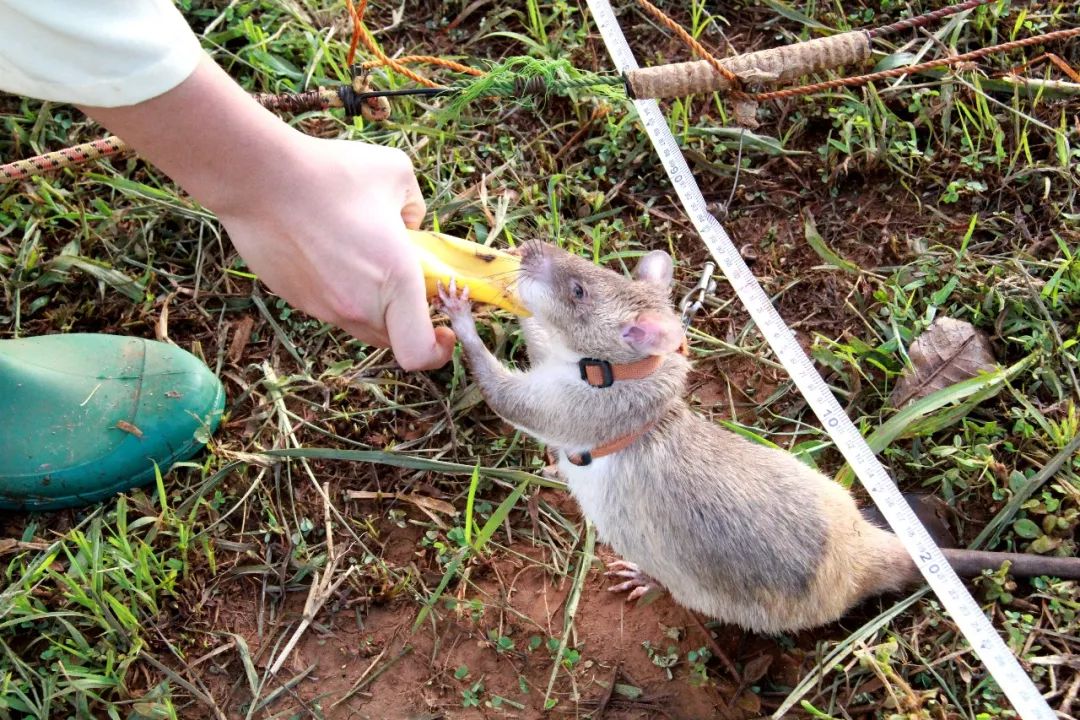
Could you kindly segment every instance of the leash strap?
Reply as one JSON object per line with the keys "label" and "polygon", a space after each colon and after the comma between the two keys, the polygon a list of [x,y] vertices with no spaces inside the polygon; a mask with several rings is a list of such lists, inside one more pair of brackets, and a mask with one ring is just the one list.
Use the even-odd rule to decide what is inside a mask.
{"label": "leash strap", "polygon": [[[686,212],[742,303],[841,453],[849,463],[943,605],[1020,716],[1029,720],[1054,720],[1056,716],[946,560],[861,435],[845,413],[756,280],[722,226],[707,210],[706,202],[655,99],[633,100],[641,121]],[[609,0],[586,0],[615,66],[624,74],[639,67],[618,23]]]}
{"label": "leash strap", "polygon": [[644,427],[620,437],[612,441],[580,453],[567,453],[567,458],[573,465],[581,467],[590,465],[594,459],[614,454],[628,447],[643,437],[655,427],[656,422],[651,422]]}
{"label": "leash strap", "polygon": [[[578,363],[581,379],[593,387],[600,388],[607,388],[613,385],[615,381],[644,379],[657,370],[664,362],[664,355],[652,355],[630,363],[622,364],[614,364],[604,360],[592,358],[581,358]],[[689,347],[688,340],[684,337],[677,352],[684,356],[689,356]]]}
{"label": "leash strap", "polygon": [[663,362],[663,357],[654,355],[631,363],[623,364],[614,364],[607,361],[593,358],[583,358],[578,362],[581,378],[594,388],[609,388],[616,381],[644,379],[653,373]]}

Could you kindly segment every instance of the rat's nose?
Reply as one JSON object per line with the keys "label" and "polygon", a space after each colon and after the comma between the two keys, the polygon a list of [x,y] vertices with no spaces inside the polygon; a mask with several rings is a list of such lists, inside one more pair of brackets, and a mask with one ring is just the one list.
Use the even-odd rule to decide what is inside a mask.
{"label": "rat's nose", "polygon": [[547,277],[550,275],[550,260],[544,250],[543,243],[537,240],[530,240],[520,247],[521,266],[524,271],[534,278]]}
{"label": "rat's nose", "polygon": [[542,249],[538,240],[530,239],[514,250],[520,255],[522,263],[534,261],[542,253]]}

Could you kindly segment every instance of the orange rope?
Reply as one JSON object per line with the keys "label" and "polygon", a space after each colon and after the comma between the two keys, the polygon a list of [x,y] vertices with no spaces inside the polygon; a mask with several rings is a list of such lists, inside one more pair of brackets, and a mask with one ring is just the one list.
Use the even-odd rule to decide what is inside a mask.
{"label": "orange rope", "polygon": [[[353,64],[361,33],[360,27],[362,19],[362,9],[359,14],[356,8],[351,0],[345,0],[350,17],[353,21],[353,30],[347,56],[347,66],[351,67]],[[365,8],[366,8],[366,0],[363,0]]]}
{"label": "orange rope", "polygon": [[949,66],[978,59],[990,54],[1007,51],[1040,43],[1058,40],[1080,35],[1080,28],[1072,28],[1021,39],[952,56],[909,66],[901,67],[869,74],[831,80],[802,86],[755,94],[751,96],[755,101],[779,99],[809,94],[823,90],[862,85],[879,80],[897,77],[920,72],[937,67]]}
{"label": "orange rope", "polygon": [[115,155],[123,155],[131,150],[119,137],[111,136],[37,156],[0,165],[0,184],[25,180],[30,177]]}
{"label": "orange rope", "polygon": [[648,0],[638,0],[640,5],[659,22],[669,29],[685,43],[695,53],[710,64],[714,70],[727,80],[731,85],[731,89],[728,94],[738,99],[743,99],[750,97],[741,91],[741,82],[737,75],[727,68],[720,64],[718,60],[699,42],[688,32]]}
{"label": "orange rope", "polygon": [[390,58],[379,48],[371,34],[364,25],[360,25],[361,33],[361,41],[370,52],[375,55],[378,60],[396,72],[420,84],[430,88],[438,88],[440,85],[418,74]]}
{"label": "orange rope", "polygon": [[[370,32],[363,23],[362,13],[366,6],[368,0],[360,0],[361,6],[354,13],[354,35],[359,31],[359,39],[368,51],[375,55],[378,60],[396,72],[422,85],[432,88],[439,88],[439,85],[419,75],[398,62],[388,57],[379,47]],[[352,0],[346,0],[350,5]]]}
{"label": "orange rope", "polygon": [[[354,5],[352,0],[346,0],[347,7],[353,22],[353,32],[348,53],[346,58],[348,66],[352,66],[355,59],[355,54],[358,44],[362,42],[367,50],[377,57],[378,64],[387,66],[396,72],[422,85],[432,88],[437,88],[441,86],[429,80],[412,71],[398,61],[389,58],[379,47],[363,22],[363,17],[369,0],[359,0],[358,6]],[[365,62],[365,67],[371,67]]]}
{"label": "orange rope", "polygon": [[[403,65],[412,63],[423,64],[427,64],[447,68],[458,72],[475,76],[481,76],[485,74],[484,72],[457,62],[433,56],[421,55],[411,55],[397,58],[394,61]],[[386,63],[380,60],[372,60],[362,63],[365,69],[382,66]]]}

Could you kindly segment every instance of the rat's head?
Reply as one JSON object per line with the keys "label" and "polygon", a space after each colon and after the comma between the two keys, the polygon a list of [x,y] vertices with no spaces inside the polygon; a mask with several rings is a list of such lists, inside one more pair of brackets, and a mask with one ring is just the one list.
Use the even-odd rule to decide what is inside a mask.
{"label": "rat's head", "polygon": [[621,363],[677,351],[683,340],[682,326],[671,304],[672,260],[664,251],[653,251],[642,257],[630,278],[551,245],[530,241],[521,248],[521,276],[519,294],[524,304],[538,321],[549,331],[550,340],[558,343],[573,354]]}

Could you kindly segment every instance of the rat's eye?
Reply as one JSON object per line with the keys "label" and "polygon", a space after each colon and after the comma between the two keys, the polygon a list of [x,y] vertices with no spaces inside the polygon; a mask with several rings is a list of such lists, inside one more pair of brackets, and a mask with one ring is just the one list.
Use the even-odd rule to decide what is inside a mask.
{"label": "rat's eye", "polygon": [[580,300],[584,298],[586,293],[584,288],[582,284],[575,280],[571,280],[571,292],[573,296],[576,300]]}

